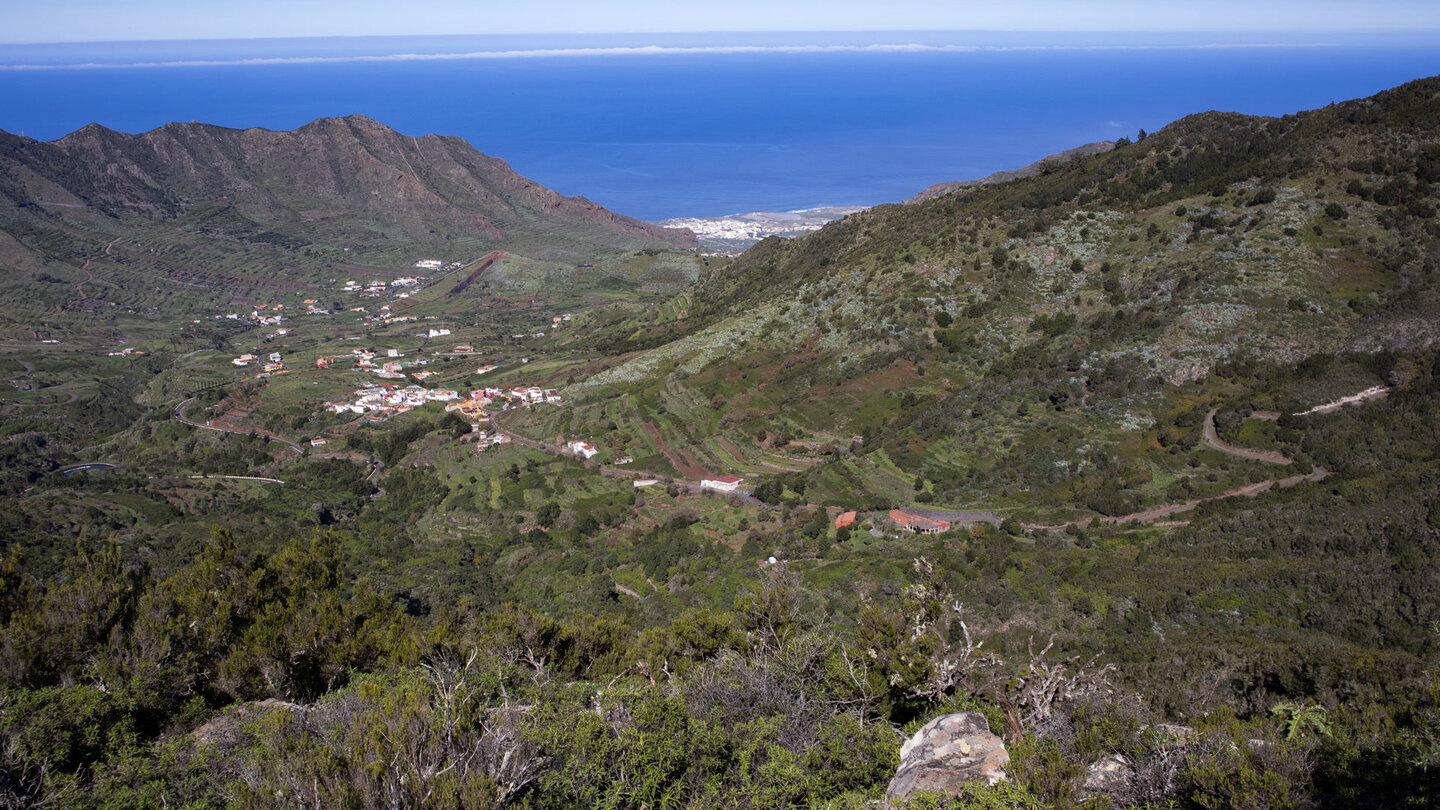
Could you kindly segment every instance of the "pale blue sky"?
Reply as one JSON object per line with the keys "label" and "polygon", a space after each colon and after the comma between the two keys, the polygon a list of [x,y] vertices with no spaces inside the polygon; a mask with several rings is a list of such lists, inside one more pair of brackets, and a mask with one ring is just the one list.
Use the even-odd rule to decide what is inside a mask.
{"label": "pale blue sky", "polygon": [[1008,30],[1015,31],[1333,31],[1356,32],[1440,30],[1440,3],[1433,0],[1123,0],[983,0],[727,0],[721,3],[681,0],[308,0],[0,0],[1,41],[11,43],[437,34],[582,33],[728,31]]}

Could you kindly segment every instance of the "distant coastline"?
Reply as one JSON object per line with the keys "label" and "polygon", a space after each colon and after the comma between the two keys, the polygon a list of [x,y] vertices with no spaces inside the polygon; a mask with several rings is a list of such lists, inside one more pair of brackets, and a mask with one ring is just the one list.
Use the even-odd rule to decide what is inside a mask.
{"label": "distant coastline", "polygon": [[714,217],[672,218],[651,223],[665,228],[688,229],[694,233],[705,251],[713,255],[734,255],[770,236],[790,238],[802,235],[819,229],[829,222],[866,209],[868,206],[823,206],[783,212],[753,212]]}
{"label": "distant coastline", "polygon": [[[58,139],[93,122],[126,133],[147,132],[172,121],[197,121],[240,129],[292,130],[317,118],[361,114],[410,136],[455,135],[549,188],[645,221],[687,218],[734,220],[723,212],[796,212],[825,201],[869,205],[901,202],[938,183],[987,177],[1087,143],[1133,137],[1200,109],[1276,116],[1374,92],[1434,72],[1435,38],[1416,35],[1042,33],[990,32],[772,33],[387,37],[26,45],[0,45],[0,65],[46,68],[0,70],[0,129],[43,140]],[[532,54],[513,58],[449,58],[466,53]],[[81,64],[103,64],[105,69],[50,69]]]}

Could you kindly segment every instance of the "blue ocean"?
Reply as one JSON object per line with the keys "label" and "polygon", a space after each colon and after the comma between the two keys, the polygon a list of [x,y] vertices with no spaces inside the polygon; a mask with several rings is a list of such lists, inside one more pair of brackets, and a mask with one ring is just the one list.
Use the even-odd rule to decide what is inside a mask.
{"label": "blue ocean", "polygon": [[1357,97],[1440,71],[1440,43],[1424,36],[1063,34],[921,33],[773,34],[378,38],[0,46],[0,129],[51,140],[92,122],[130,133],[189,119],[234,127],[294,128],[319,117],[364,114],[409,135],[456,134],[544,185],[647,220],[899,201],[936,182],[979,177],[1089,142],[1153,131],[1188,113],[1215,109],[1273,116]]}

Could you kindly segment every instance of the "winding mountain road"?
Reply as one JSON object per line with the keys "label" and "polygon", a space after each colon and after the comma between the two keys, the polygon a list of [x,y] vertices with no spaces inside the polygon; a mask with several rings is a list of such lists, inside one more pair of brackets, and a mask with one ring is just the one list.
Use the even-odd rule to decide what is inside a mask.
{"label": "winding mountain road", "polygon": [[253,476],[207,474],[209,475],[192,475],[188,478],[195,479],[209,479],[242,480],[269,483],[284,485],[286,482],[282,480],[273,478]]}
{"label": "winding mountain road", "polygon": [[305,452],[303,447],[296,443],[262,430],[246,431],[224,428],[192,421],[183,416],[183,409],[196,398],[190,397],[179,403],[174,410],[173,417],[182,423],[195,428],[239,435],[249,435],[253,433],[268,440],[281,443],[303,456]]}
{"label": "winding mountain road", "polygon": [[[1111,517],[1089,518],[1053,525],[1037,524],[1021,524],[1028,530],[1062,530],[1071,526],[1085,527],[1095,523],[1149,523],[1194,509],[1203,503],[1237,497],[1253,497],[1277,487],[1283,489],[1305,482],[1317,482],[1329,477],[1330,471],[1316,464],[1308,474],[1301,474],[1249,484],[1209,497],[1161,505],[1130,514]],[[1224,453],[1245,459],[1280,465],[1293,465],[1294,460],[1276,451],[1242,447],[1226,442],[1218,436],[1214,420],[1219,409],[1211,409],[1206,415],[1202,435],[1207,444]],[[1390,389],[1375,387],[1348,397],[1344,397],[1295,415],[1302,416],[1317,413],[1327,413],[1349,405],[1357,404],[1386,395]],[[1251,417],[1268,421],[1276,419],[1280,415],[1269,412],[1262,412]]]}
{"label": "winding mountain road", "polygon": [[1215,417],[1219,408],[1212,408],[1206,416],[1204,424],[1203,435],[1205,442],[1215,449],[1227,454],[1251,460],[1280,465],[1288,465],[1293,464],[1294,460],[1276,451],[1247,448],[1231,444],[1222,439],[1218,435],[1215,423]]}
{"label": "winding mountain road", "polygon": [[99,461],[97,462],[86,462],[62,467],[56,471],[67,476],[75,472],[88,471],[94,470],[99,471],[114,469],[121,467],[118,463],[112,462]]}
{"label": "winding mountain road", "polygon": [[1179,514],[1193,510],[1203,503],[1238,497],[1253,497],[1277,487],[1283,489],[1304,482],[1318,482],[1329,476],[1329,471],[1316,465],[1309,474],[1301,474],[1249,484],[1208,497],[1160,505],[1134,513],[1110,517],[1085,518],[1058,524],[1041,524],[1021,523],[1022,527],[1028,530],[1063,530],[1071,526],[1086,527],[1095,524],[1151,523]]}
{"label": "winding mountain road", "polygon": [[[87,269],[93,259],[87,258],[82,266],[80,270],[87,273],[87,277],[84,282],[79,282],[75,285],[79,299],[84,300],[88,297],[82,288],[84,284],[93,281],[94,274]],[[105,256],[111,255],[111,250],[115,244],[122,240],[117,238],[107,244],[104,249]]]}

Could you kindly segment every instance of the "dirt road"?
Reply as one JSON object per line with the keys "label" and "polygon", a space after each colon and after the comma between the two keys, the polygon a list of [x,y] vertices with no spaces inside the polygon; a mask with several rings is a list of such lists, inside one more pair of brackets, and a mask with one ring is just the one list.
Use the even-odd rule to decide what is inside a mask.
{"label": "dirt road", "polygon": [[1333,412],[1349,405],[1357,404],[1374,399],[1386,396],[1389,392],[1390,388],[1375,386],[1355,394],[1340,398],[1331,402],[1316,406],[1306,411],[1294,414],[1296,416],[1305,416],[1313,414],[1321,414]]}
{"label": "dirt road", "polygon": [[1062,530],[1072,526],[1088,527],[1093,523],[1150,523],[1181,513],[1193,510],[1203,503],[1238,497],[1253,497],[1276,487],[1283,489],[1305,482],[1317,482],[1329,477],[1329,471],[1316,465],[1309,474],[1301,474],[1249,484],[1208,497],[1161,505],[1130,514],[1111,517],[1088,518],[1059,524],[1021,524],[1026,530]]}
{"label": "dirt road", "polygon": [[1295,461],[1276,451],[1264,450],[1242,447],[1228,443],[1218,436],[1214,420],[1218,410],[1213,408],[1208,413],[1204,422],[1203,435],[1205,442],[1217,450],[1238,457],[1269,463],[1281,465],[1292,465]]}
{"label": "dirt road", "polygon": [[191,397],[178,404],[173,413],[175,419],[191,427],[239,435],[248,435],[252,433],[268,440],[281,443],[303,456],[305,451],[300,445],[269,432],[259,429],[248,431],[228,429],[195,422],[183,417],[183,409],[195,399]]}

